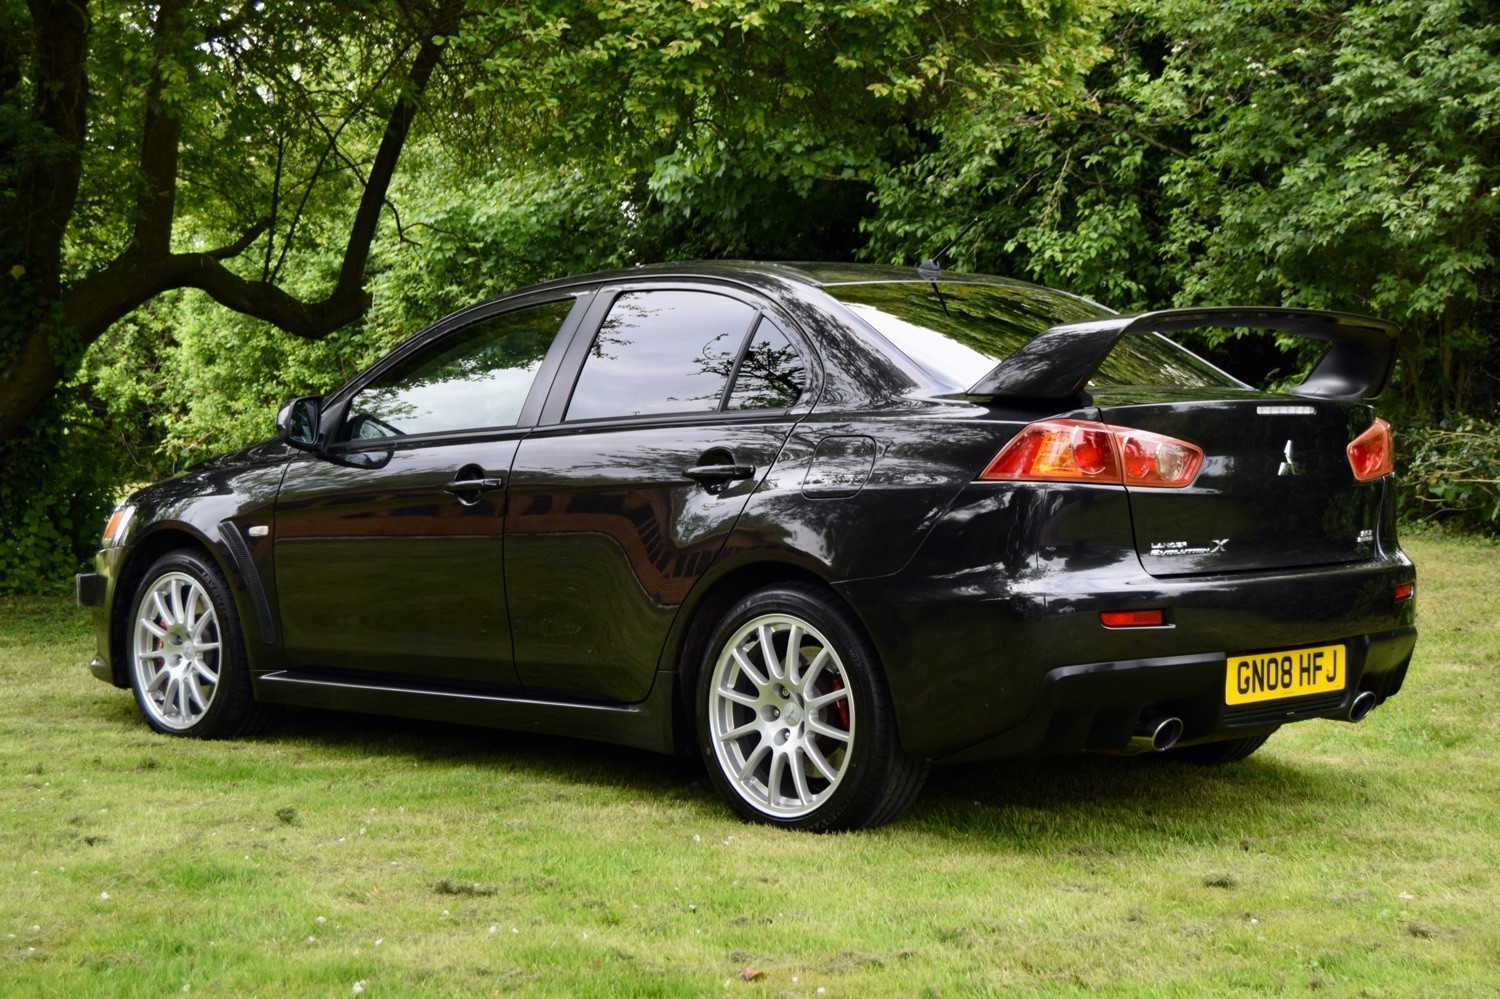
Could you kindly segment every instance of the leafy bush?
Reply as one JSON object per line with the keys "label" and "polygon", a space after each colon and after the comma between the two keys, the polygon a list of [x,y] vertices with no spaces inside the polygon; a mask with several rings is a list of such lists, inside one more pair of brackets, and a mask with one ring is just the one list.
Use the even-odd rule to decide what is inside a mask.
{"label": "leafy bush", "polygon": [[1405,428],[1399,439],[1398,453],[1401,469],[1400,516],[1407,521],[1438,523],[1458,530],[1500,535],[1500,425],[1467,417],[1432,425]]}

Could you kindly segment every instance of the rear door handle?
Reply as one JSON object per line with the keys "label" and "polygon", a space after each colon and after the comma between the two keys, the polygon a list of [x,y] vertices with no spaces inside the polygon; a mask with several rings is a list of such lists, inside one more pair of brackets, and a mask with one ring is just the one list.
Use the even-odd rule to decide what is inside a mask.
{"label": "rear door handle", "polygon": [[683,474],[687,477],[701,483],[719,483],[747,479],[755,474],[755,466],[739,464],[715,464],[696,466],[686,469]]}
{"label": "rear door handle", "polygon": [[497,490],[504,487],[504,479],[496,477],[488,477],[484,478],[455,480],[447,482],[441,487],[444,491],[452,494],[471,493],[480,493]]}

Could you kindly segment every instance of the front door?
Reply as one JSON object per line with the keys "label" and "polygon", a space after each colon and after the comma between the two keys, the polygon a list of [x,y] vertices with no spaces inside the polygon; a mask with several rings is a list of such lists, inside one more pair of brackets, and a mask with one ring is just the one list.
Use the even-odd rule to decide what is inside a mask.
{"label": "front door", "polygon": [[506,484],[519,441],[526,433],[522,417],[536,374],[574,302],[569,298],[482,317],[395,355],[338,406],[335,440],[324,454],[301,459],[290,468],[277,506],[274,530],[274,562],[286,652],[292,667],[332,670],[376,680],[383,674],[419,682],[457,682],[503,688],[516,686],[504,585],[503,534]]}

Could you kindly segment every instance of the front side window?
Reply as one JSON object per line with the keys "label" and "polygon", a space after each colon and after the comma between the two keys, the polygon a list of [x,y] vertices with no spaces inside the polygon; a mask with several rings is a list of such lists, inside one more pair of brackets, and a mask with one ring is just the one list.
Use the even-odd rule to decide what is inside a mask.
{"label": "front side window", "polygon": [[746,339],[757,316],[757,309],[736,299],[714,293],[680,290],[626,292],[615,299],[586,357],[567,410],[566,420],[574,421],[663,414],[707,413],[717,411]]}
{"label": "front side window", "polygon": [[351,441],[515,425],[542,360],[574,302],[571,298],[488,317],[446,335],[411,354],[360,390],[351,402],[342,437]]}

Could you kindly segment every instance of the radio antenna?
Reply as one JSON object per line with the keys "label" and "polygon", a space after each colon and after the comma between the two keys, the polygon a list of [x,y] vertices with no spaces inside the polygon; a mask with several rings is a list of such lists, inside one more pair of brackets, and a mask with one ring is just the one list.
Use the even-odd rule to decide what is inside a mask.
{"label": "radio antenna", "polygon": [[941,272],[940,262],[944,256],[978,224],[981,216],[975,216],[958,234],[931,257],[922,261],[918,267],[918,273],[925,280],[934,281]]}

